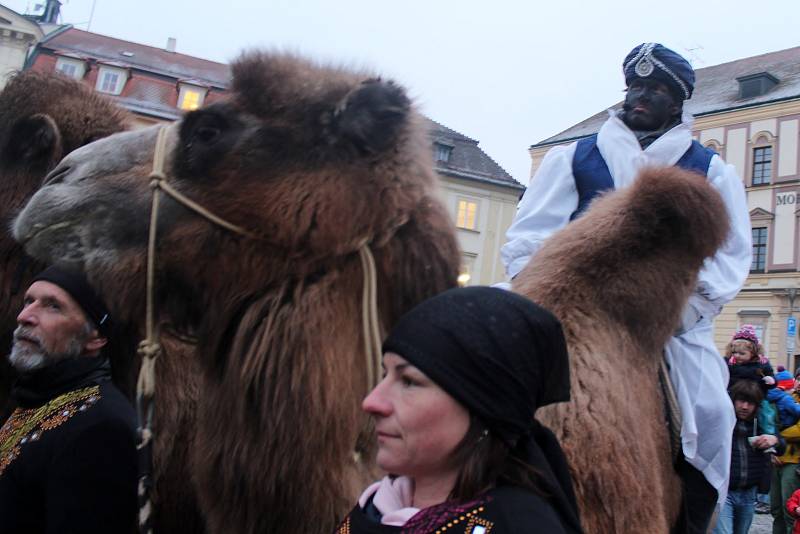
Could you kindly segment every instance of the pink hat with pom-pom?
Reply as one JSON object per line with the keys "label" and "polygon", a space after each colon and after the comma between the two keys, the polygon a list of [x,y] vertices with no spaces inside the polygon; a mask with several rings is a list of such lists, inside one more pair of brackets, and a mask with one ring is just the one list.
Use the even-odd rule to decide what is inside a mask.
{"label": "pink hat with pom-pom", "polygon": [[754,326],[749,324],[745,324],[740,327],[733,336],[732,341],[738,340],[740,339],[749,341],[757,345],[760,343]]}

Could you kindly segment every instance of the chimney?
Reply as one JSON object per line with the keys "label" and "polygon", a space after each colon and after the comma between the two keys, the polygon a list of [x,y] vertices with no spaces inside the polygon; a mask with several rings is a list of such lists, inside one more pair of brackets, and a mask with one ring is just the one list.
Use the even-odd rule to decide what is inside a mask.
{"label": "chimney", "polygon": [[165,50],[172,53],[176,52],[176,38],[172,37],[169,37],[167,41],[166,47]]}

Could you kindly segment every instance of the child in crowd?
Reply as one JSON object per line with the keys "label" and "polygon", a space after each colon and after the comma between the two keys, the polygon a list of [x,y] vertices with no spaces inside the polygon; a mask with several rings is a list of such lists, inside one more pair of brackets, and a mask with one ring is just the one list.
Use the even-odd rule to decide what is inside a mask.
{"label": "child in crowd", "polygon": [[775,409],[770,403],[769,391],[775,388],[775,381],[773,370],[768,360],[764,355],[764,350],[752,325],[746,324],[735,332],[731,341],[727,347],[726,356],[730,376],[728,390],[737,382],[741,380],[751,380],[758,383],[766,397],[761,403],[759,411],[761,415],[760,422],[767,433],[775,433]]}
{"label": "child in crowd", "polygon": [[792,534],[800,534],[800,489],[797,489],[786,502],[786,508],[789,514],[796,519],[794,523]]}
{"label": "child in crowd", "polygon": [[777,383],[777,387],[770,389],[767,393],[767,400],[774,403],[777,408],[778,414],[778,421],[782,429],[795,424],[800,420],[800,405],[790,393],[795,389],[796,385],[795,380],[787,379],[783,374],[791,376],[787,371],[783,371],[776,375]]}

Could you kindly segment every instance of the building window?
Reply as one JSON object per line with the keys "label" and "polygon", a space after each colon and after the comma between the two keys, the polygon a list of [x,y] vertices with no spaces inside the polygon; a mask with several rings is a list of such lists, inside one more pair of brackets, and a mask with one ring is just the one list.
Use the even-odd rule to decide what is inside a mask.
{"label": "building window", "polygon": [[737,79],[739,86],[739,99],[752,98],[766,94],[768,92],[779,83],[779,79],[767,72],[763,72],[738,78]]}
{"label": "building window", "polygon": [[207,91],[207,89],[202,87],[185,84],[181,83],[180,86],[178,101],[178,106],[180,109],[189,111],[197,109],[202,105]]}
{"label": "building window", "polygon": [[477,202],[465,200],[459,200],[458,203],[456,222],[456,227],[472,230],[476,229]]}
{"label": "building window", "polygon": [[459,286],[464,287],[469,285],[472,278],[476,255],[467,253],[462,256],[462,263],[457,280]]}
{"label": "building window", "polygon": [[99,70],[96,87],[96,89],[100,92],[116,95],[121,93],[127,79],[127,74],[124,69],[110,68],[102,65]]}
{"label": "building window", "polygon": [[764,147],[757,147],[753,149],[753,162],[752,185],[762,185],[770,183],[772,163],[772,146],[766,146]]}
{"label": "building window", "polygon": [[752,228],[752,259],[750,271],[753,272],[764,272],[766,261],[767,231],[766,227]]}
{"label": "building window", "polygon": [[59,57],[56,62],[55,70],[71,78],[78,79],[82,79],[85,72],[85,65],[83,61],[69,58]]}
{"label": "building window", "polygon": [[453,147],[449,146],[439,143],[434,143],[434,154],[436,162],[449,162]]}

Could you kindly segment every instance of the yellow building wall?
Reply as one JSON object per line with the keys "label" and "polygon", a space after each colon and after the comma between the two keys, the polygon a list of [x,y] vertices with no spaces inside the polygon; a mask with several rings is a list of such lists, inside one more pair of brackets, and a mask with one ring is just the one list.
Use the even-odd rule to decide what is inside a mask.
{"label": "yellow building wall", "polygon": [[480,182],[455,178],[447,175],[440,175],[441,180],[440,197],[447,208],[454,222],[456,221],[459,199],[478,203],[476,226],[474,230],[457,228],[456,231],[464,262],[465,273],[469,274],[467,285],[491,285],[505,280],[504,268],[500,260],[500,249],[505,241],[505,234],[515,215],[520,190]]}

